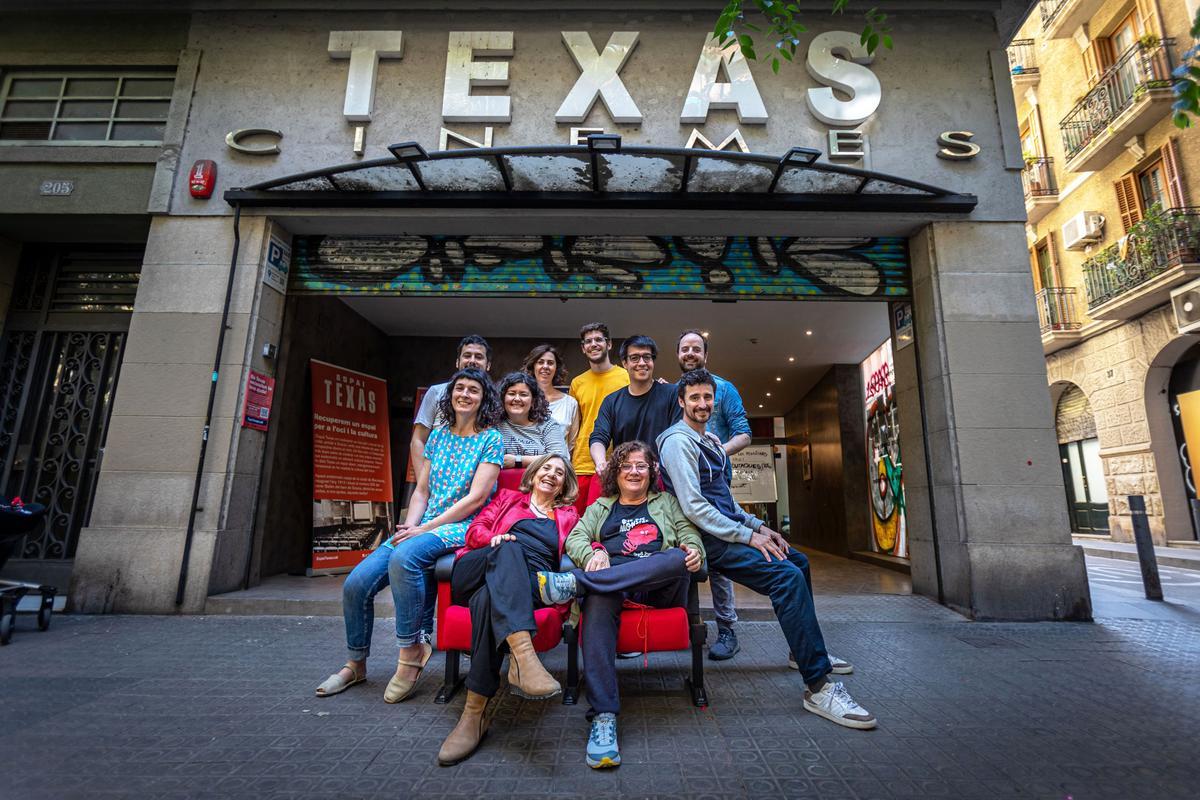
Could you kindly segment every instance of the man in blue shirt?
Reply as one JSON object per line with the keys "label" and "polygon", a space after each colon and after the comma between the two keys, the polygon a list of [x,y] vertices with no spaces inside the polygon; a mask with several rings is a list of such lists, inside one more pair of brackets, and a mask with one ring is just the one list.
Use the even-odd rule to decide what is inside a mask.
{"label": "man in blue shirt", "polygon": [[[715,385],[715,401],[711,416],[708,421],[707,430],[718,438],[726,455],[730,457],[751,444],[751,432],[743,402],[735,386],[727,380],[710,373]],[[733,627],[737,620],[732,582],[722,574],[710,570],[710,584],[718,634],[717,641],[709,648],[709,658],[717,661],[731,659],[741,648]],[[681,372],[707,367],[708,339],[701,330],[687,329],[680,334],[677,344],[677,356]],[[724,469],[727,482],[732,481],[732,462],[727,458]]]}

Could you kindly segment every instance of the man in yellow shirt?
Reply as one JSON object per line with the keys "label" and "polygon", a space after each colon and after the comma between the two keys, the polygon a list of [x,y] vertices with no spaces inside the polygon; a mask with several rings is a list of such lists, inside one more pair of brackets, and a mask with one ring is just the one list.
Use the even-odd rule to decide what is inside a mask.
{"label": "man in yellow shirt", "polygon": [[604,323],[594,322],[583,325],[580,331],[581,349],[589,364],[589,369],[572,380],[569,393],[579,404],[581,422],[573,451],[573,465],[579,484],[579,496],[582,502],[586,502],[592,482],[597,479],[595,468],[589,449],[589,440],[602,402],[607,395],[628,385],[630,381],[627,371],[623,367],[612,364],[610,357],[612,345],[608,327]]}

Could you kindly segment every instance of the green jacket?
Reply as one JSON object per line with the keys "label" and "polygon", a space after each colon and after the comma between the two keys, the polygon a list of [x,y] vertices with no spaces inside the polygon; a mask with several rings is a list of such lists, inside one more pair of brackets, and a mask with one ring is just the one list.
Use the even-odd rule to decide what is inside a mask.
{"label": "green jacket", "polygon": [[[698,531],[684,515],[679,503],[673,495],[665,492],[651,492],[648,497],[648,513],[660,529],[664,550],[685,544],[696,549],[704,556],[704,548]],[[568,536],[565,543],[565,552],[578,567],[586,567],[594,552],[591,543],[600,541],[600,532],[618,498],[612,497],[600,497],[592,503]]]}

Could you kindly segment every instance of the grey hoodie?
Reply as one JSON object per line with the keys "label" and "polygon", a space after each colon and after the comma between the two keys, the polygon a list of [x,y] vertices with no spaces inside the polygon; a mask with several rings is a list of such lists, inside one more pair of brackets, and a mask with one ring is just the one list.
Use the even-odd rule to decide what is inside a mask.
{"label": "grey hoodie", "polygon": [[688,426],[685,420],[680,420],[662,433],[657,440],[666,488],[676,496],[685,516],[702,532],[728,542],[748,544],[753,533],[757,532],[764,522],[741,509],[733,497],[725,474],[726,454],[712,433],[702,436]]}

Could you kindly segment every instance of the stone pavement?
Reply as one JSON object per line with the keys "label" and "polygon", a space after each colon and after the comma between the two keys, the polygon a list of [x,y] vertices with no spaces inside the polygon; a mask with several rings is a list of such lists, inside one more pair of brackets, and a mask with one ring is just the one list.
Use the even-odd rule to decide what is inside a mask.
{"label": "stone pavement", "polygon": [[[316,699],[312,688],[341,662],[341,623],[337,618],[62,616],[42,635],[24,618],[11,646],[0,649],[1,797],[55,800],[67,798],[511,798],[892,798],[1193,798],[1200,773],[1195,755],[1196,721],[1200,716],[1200,626],[1173,620],[1109,619],[1093,624],[973,624],[921,597],[891,595],[817,597],[830,648],[857,665],[846,685],[882,722],[870,732],[845,730],[801,710],[799,676],[786,667],[786,645],[775,623],[742,623],[742,652],[732,661],[708,666],[709,708],[690,707],[681,685],[687,654],[661,654],[620,664],[624,709],[620,724],[623,767],[598,773],[584,766],[585,707],[528,701],[503,693],[493,705],[492,731],[475,757],[453,768],[436,767],[433,757],[461,710],[461,696],[447,707],[432,703],[442,663],[437,655],[413,698],[394,707],[381,701],[393,652],[386,620],[375,626],[377,657],[367,683],[334,698]],[[564,649],[548,653],[547,663],[560,677],[565,671]]]}

